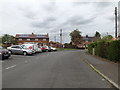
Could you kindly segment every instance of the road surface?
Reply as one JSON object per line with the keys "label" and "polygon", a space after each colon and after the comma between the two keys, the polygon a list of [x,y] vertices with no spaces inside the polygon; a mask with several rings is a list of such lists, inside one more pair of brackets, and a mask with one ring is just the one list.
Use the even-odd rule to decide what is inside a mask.
{"label": "road surface", "polygon": [[2,87],[5,88],[113,88],[113,86],[105,80],[90,68],[82,59],[80,55],[85,52],[81,50],[63,50],[65,51],[50,52],[40,53],[33,56],[27,56],[17,55],[13,55],[10,59],[2,61]]}

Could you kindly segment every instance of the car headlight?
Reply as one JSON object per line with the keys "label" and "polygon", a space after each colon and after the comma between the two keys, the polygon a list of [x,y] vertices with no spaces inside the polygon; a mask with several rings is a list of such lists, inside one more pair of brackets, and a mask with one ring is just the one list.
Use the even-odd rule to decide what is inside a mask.
{"label": "car headlight", "polygon": [[12,54],[10,53],[12,52],[8,51],[9,54]]}

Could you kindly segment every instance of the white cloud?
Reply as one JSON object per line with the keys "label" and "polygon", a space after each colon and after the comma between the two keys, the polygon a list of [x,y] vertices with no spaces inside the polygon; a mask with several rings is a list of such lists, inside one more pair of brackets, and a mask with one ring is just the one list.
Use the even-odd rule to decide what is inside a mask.
{"label": "white cloud", "polygon": [[112,2],[108,3],[102,2],[103,3],[97,2],[86,2],[79,2],[79,3],[71,1],[71,2],[58,2],[54,0],[51,2],[50,0],[46,0],[41,2],[40,0],[2,0],[2,2],[0,5],[0,17],[2,20],[1,24],[0,25],[0,33],[1,35],[5,34],[5,33],[14,35],[17,33],[33,33],[31,32],[38,33],[49,33],[50,35],[50,40],[54,40],[54,36],[57,36],[57,40],[59,40],[59,31],[62,27],[64,35],[64,42],[68,42],[70,41],[69,37],[69,33],[75,28],[77,28],[81,30],[83,34],[84,35],[88,34],[89,35],[94,35],[95,31],[98,31],[102,33],[110,32],[113,36],[114,28],[114,7],[117,6],[117,3]]}

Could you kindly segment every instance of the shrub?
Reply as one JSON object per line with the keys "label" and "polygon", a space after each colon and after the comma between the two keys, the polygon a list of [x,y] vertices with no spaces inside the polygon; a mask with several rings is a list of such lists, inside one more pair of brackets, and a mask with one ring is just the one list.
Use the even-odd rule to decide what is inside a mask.
{"label": "shrub", "polygon": [[93,43],[88,45],[88,51],[91,55],[93,51],[93,48],[95,48],[95,55],[105,58],[106,58],[113,61],[120,61],[120,40],[115,40],[117,41],[101,41],[95,42]]}
{"label": "shrub", "polygon": [[114,41],[110,42],[107,52],[108,52],[108,55],[107,56],[109,60],[116,61],[120,61],[120,40],[116,40],[118,41]]}

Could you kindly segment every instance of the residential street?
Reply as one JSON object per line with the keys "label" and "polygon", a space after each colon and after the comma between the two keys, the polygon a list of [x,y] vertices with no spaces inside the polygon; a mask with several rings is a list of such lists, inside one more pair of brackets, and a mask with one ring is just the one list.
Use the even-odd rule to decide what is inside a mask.
{"label": "residential street", "polygon": [[112,88],[113,86],[105,80],[90,68],[82,59],[85,55],[81,57],[81,54],[85,52],[82,50],[63,50],[65,51],[50,52],[40,53],[33,56],[11,55],[13,56],[9,59],[2,62],[2,70],[3,68],[2,75],[2,80],[3,88]]}

